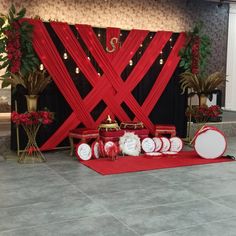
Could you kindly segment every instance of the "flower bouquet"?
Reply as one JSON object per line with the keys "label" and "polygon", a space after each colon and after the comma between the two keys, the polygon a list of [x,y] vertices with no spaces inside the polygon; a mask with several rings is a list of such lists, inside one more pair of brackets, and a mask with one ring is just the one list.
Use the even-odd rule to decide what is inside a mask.
{"label": "flower bouquet", "polygon": [[186,116],[190,118],[191,116],[191,120],[195,121],[197,123],[205,123],[220,117],[220,114],[222,114],[222,112],[221,108],[217,105],[213,105],[209,107],[206,105],[202,105],[204,106],[194,106],[188,107],[185,114],[186,114]]}
{"label": "flower bouquet", "polygon": [[42,154],[37,144],[36,140],[36,136],[39,129],[42,124],[45,125],[51,124],[54,118],[54,113],[52,112],[46,111],[42,111],[28,112],[20,114],[20,113],[14,111],[11,115],[12,122],[16,124],[17,125],[21,125],[25,131],[27,135],[28,139],[28,142],[18,161],[20,163],[31,163],[36,161],[36,160],[40,162],[45,162],[46,160]]}

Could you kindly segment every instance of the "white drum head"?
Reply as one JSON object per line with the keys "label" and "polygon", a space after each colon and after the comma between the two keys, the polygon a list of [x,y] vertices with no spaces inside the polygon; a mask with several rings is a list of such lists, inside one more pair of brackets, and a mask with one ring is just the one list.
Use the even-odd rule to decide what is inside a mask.
{"label": "white drum head", "polygon": [[77,145],[76,148],[76,154],[79,160],[84,160],[82,161],[90,160],[92,156],[92,152],[90,146],[88,144],[84,143],[81,143]]}
{"label": "white drum head", "polygon": [[170,144],[171,146],[169,139],[165,137],[161,137],[162,143],[163,144],[161,149],[160,152],[165,152],[169,150],[170,148]]}
{"label": "white drum head", "polygon": [[154,143],[153,139],[149,138],[145,138],[142,140],[142,144],[141,145],[144,152],[147,153],[147,152],[149,153],[154,151],[155,149],[155,141]]}
{"label": "white drum head", "polygon": [[226,149],[227,143],[226,145],[226,140],[224,136],[219,130],[215,129],[207,128],[207,130],[199,133],[199,134],[196,135],[194,147],[197,153],[202,157],[208,159],[212,159],[217,158],[223,155]]}
{"label": "white drum head", "polygon": [[157,137],[154,137],[153,140],[155,144],[155,150],[153,151],[158,152],[161,150],[163,143],[162,145],[162,141],[161,138]]}
{"label": "white drum head", "polygon": [[181,151],[183,147],[183,143],[181,139],[178,137],[174,137],[170,138],[170,144],[171,142],[170,151],[173,152],[179,152]]}

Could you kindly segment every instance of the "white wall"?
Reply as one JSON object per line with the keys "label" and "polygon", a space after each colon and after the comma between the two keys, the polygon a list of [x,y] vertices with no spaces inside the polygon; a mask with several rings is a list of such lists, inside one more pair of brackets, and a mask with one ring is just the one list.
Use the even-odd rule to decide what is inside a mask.
{"label": "white wall", "polygon": [[228,82],[226,84],[225,105],[225,109],[230,110],[232,110],[236,111],[236,7],[235,3],[230,5],[229,18],[228,38],[227,59],[227,66],[226,70],[227,78]]}

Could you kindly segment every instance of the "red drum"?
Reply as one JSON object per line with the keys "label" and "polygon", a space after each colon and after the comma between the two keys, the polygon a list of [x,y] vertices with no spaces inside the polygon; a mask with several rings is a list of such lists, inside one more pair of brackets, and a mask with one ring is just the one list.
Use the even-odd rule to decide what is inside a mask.
{"label": "red drum", "polygon": [[193,140],[194,142],[194,148],[198,155],[204,158],[209,159],[214,159],[219,157],[223,155],[225,151],[227,146],[226,139],[224,135],[220,130],[213,126],[203,126],[196,134]]}

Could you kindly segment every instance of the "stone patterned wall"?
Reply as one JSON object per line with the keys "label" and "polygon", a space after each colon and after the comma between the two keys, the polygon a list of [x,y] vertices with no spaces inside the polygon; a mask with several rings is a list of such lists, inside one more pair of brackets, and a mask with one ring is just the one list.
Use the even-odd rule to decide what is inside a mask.
{"label": "stone patterned wall", "polygon": [[133,29],[131,28],[146,29],[153,31],[164,30],[177,32],[190,30],[196,20],[202,20],[205,25],[205,30],[212,40],[212,55],[209,62],[208,70],[212,72],[226,66],[227,31],[228,23],[228,5],[217,7],[217,3],[212,3],[201,0],[125,0],[56,0],[52,1],[46,0],[0,0],[0,12],[6,13],[12,1],[18,8],[24,6],[27,10],[27,17],[33,17],[38,14],[44,21],[53,20],[64,21],[73,24],[77,23],[90,25],[100,27],[118,27],[124,29]]}
{"label": "stone patterned wall", "polygon": [[12,1],[18,8],[24,6],[27,10],[27,17],[34,17],[36,14],[46,21],[54,19],[71,23],[72,24],[78,23],[89,24],[93,26],[104,27],[112,26],[127,29],[137,28],[142,29],[147,29],[153,31],[164,30],[177,32],[190,30],[196,20],[201,19],[205,24],[205,29],[213,41],[212,44],[213,50],[211,59],[209,65],[209,72],[225,66],[227,42],[228,10],[228,6],[224,5],[217,8],[217,4],[208,2],[201,0],[128,0],[56,0],[52,1],[44,0],[0,0],[0,12],[6,12]]}

